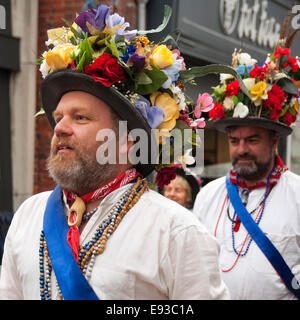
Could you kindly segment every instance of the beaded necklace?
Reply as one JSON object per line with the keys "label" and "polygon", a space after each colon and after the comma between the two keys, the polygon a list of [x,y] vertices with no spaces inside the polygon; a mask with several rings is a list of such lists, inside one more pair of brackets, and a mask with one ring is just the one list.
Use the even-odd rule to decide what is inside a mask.
{"label": "beaded necklace", "polygon": [[[141,196],[147,189],[147,180],[143,180],[139,177],[136,183],[128,189],[110,211],[106,217],[96,229],[90,241],[80,247],[78,264],[87,280],[89,281],[95,261],[96,256],[103,253],[108,239],[116,229],[125,215],[137,202]],[[42,230],[40,238],[39,258],[40,274],[40,294],[41,300],[52,300],[51,283],[52,266],[47,247],[46,239]],[[62,299],[62,295],[56,280],[56,285],[58,293],[58,299]]]}

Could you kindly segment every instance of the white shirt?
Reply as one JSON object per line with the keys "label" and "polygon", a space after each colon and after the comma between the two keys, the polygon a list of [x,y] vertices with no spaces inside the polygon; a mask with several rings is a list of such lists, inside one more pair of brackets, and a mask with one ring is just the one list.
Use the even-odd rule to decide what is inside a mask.
{"label": "white shirt", "polygon": [[[136,204],[125,216],[116,230],[108,240],[105,251],[96,258],[91,277],[89,282],[100,299],[225,299],[229,298],[228,291],[222,280],[218,262],[219,246],[216,241],[190,212],[174,202],[153,191],[144,193]],[[44,192],[30,198],[21,205],[14,217],[6,238],[0,284],[0,299],[40,299],[39,276],[39,240],[42,227],[44,210],[50,192]],[[83,244],[90,240],[97,227],[124,192],[128,186],[124,186],[108,195],[101,203],[99,209],[90,219],[80,235],[80,240]],[[56,298],[55,275],[52,271],[52,297]]]}
{"label": "white shirt", "polygon": [[[212,235],[215,235],[221,245],[220,262],[222,270],[232,270],[222,273],[222,277],[229,289],[232,299],[297,299],[294,295],[288,290],[270,263],[253,240],[247,254],[239,258],[233,268],[238,255],[233,251],[232,234],[232,223],[227,216],[227,209],[229,205],[229,216],[233,217],[234,210],[229,200],[223,203],[227,193],[225,183],[225,177],[221,177],[202,188],[195,201],[194,213],[204,224]],[[286,170],[267,198],[264,211],[259,226],[279,251],[295,276],[299,279],[300,273],[300,198],[299,194],[300,186],[300,177]],[[247,207],[249,213],[255,209],[264,197],[265,188],[259,188],[250,192]],[[248,231],[241,225],[239,231],[234,233],[235,247],[239,253]],[[258,213],[257,209],[251,216],[255,218]],[[248,239],[242,251],[244,252],[248,243]],[[223,213],[221,214],[223,204],[224,204]]]}

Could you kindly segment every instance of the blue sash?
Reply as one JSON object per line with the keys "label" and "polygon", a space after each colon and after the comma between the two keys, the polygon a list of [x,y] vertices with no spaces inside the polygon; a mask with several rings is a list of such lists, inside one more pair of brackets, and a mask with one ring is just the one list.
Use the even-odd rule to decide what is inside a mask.
{"label": "blue sash", "polygon": [[267,258],[279,275],[285,284],[288,289],[300,300],[300,295],[299,284],[296,285],[294,276],[283,258],[279,252],[268,238],[252,218],[245,207],[240,198],[236,185],[231,183],[229,178],[229,174],[227,174],[226,179],[226,185],[228,194],[231,202],[240,220],[249,233],[252,238]]}
{"label": "blue sash", "polygon": [[58,185],[51,194],[47,202],[47,203],[44,215],[43,228],[45,236],[47,242],[48,250],[52,265],[62,294],[65,300],[98,300],[98,298],[93,290],[86,280],[74,258],[72,251],[67,241],[67,233],[69,229],[65,216],[61,196],[61,189]]}

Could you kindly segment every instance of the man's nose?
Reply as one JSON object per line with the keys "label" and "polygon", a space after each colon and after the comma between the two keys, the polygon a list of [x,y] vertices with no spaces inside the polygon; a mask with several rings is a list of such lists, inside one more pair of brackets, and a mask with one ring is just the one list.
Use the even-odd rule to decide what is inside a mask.
{"label": "man's nose", "polygon": [[68,117],[64,116],[66,117],[61,118],[57,123],[54,129],[54,134],[55,132],[56,136],[64,136],[70,135],[72,134],[72,130],[71,121]]}
{"label": "man's nose", "polygon": [[238,147],[238,153],[241,154],[245,154],[249,152],[249,148],[247,142],[243,141],[245,140],[240,140]]}

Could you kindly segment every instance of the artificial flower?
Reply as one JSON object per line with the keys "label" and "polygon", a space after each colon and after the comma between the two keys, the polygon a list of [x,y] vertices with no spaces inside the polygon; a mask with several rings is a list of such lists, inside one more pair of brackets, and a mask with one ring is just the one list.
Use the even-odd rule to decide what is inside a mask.
{"label": "artificial flower", "polygon": [[289,49],[291,48],[282,48],[278,46],[277,45],[274,55],[275,59],[277,59],[281,56],[280,55],[284,56],[289,55],[291,50]]}
{"label": "artificial flower", "polygon": [[206,119],[202,117],[198,119],[196,119],[189,124],[190,127],[193,128],[204,128],[206,125],[205,120]]}
{"label": "artificial flower", "polygon": [[170,65],[162,70],[168,77],[168,78],[164,83],[162,86],[162,88],[166,89],[170,88],[171,85],[177,81],[179,77],[179,73],[182,69],[182,63],[183,59],[177,59],[177,54],[173,54],[172,52],[172,57],[174,58],[174,62]]}
{"label": "artificial flower", "polygon": [[180,114],[178,106],[175,101],[168,93],[164,92],[165,93],[159,92],[155,92],[150,95],[150,99],[152,106],[156,106],[160,108],[164,113],[164,119],[163,121],[157,128],[161,130],[164,129],[171,130],[175,127],[176,123],[176,119],[178,119]]}
{"label": "artificial flower", "polygon": [[154,106],[150,106],[150,101],[145,98],[139,95],[139,97],[135,104],[136,108],[140,111],[149,124],[152,129],[154,129],[158,127],[162,122],[164,118],[164,112],[158,107]]}
{"label": "artificial flower", "polygon": [[53,45],[55,46],[60,45],[65,43],[69,40],[68,36],[68,32],[67,28],[63,27],[59,27],[61,28],[55,28],[47,30],[48,40],[46,43],[47,46]]}
{"label": "artificial flower", "polygon": [[101,54],[92,64],[88,65],[85,69],[85,73],[92,76],[96,82],[100,82],[107,87],[111,86],[114,82],[125,82],[125,73],[123,68],[118,62],[118,60],[114,58],[110,55],[106,53]]}
{"label": "artificial flower", "polygon": [[294,116],[288,112],[287,111],[284,115],[284,120],[285,124],[289,126],[296,121],[296,116]]}
{"label": "artificial flower", "polygon": [[173,97],[180,110],[184,111],[186,107],[185,96],[181,89],[178,86],[172,85],[171,86],[169,89],[172,91]]}
{"label": "artificial flower", "polygon": [[185,171],[186,169],[186,165],[191,165],[195,163],[195,159],[191,154],[192,148],[185,150],[184,155],[181,156],[176,158],[176,162],[177,161],[182,164],[182,168],[183,167]]}
{"label": "artificial flower", "polygon": [[224,84],[226,80],[232,79],[234,78],[233,75],[224,73],[220,73],[220,81],[223,85]]}
{"label": "artificial flower", "polygon": [[257,63],[257,60],[256,59],[252,59],[250,55],[247,53],[238,53],[237,56],[239,64],[242,65],[251,66]]}
{"label": "artificial flower", "polygon": [[256,106],[258,106],[260,105],[262,100],[264,100],[268,98],[268,95],[266,91],[267,87],[267,86],[266,82],[262,81],[260,81],[250,89],[250,93],[252,98],[252,100]]}
{"label": "artificial flower", "polygon": [[84,32],[89,34],[90,35],[94,35],[97,33],[93,30],[99,31],[103,31],[106,26],[106,21],[110,11],[109,7],[105,5],[99,5],[98,9],[97,10],[93,9],[90,9],[86,11],[81,13],[75,18],[75,22]]}
{"label": "artificial flower", "polygon": [[248,107],[241,102],[239,102],[234,109],[233,117],[245,118],[248,115],[249,111]]}
{"label": "artificial flower", "polygon": [[255,84],[255,79],[253,78],[245,78],[247,79],[243,79],[243,82],[248,90],[250,90]]}
{"label": "artificial flower", "polygon": [[166,45],[158,45],[152,53],[151,57],[150,58],[152,64],[158,68],[161,69],[165,68],[172,64],[176,58],[172,57],[172,52],[168,49]]}
{"label": "artificial flower", "polygon": [[207,93],[203,93],[202,95],[200,94],[198,95],[197,104],[194,113],[197,118],[200,118],[202,112],[208,112],[214,107],[213,98]]}
{"label": "artificial flower", "polygon": [[249,72],[255,67],[252,65],[247,65],[249,66],[244,65],[240,65],[235,69],[236,71],[236,72],[242,76],[244,76],[248,74],[249,74]]}
{"label": "artificial flower", "polygon": [[259,78],[262,82],[265,78],[264,74],[266,71],[266,67],[260,67],[256,65],[254,65],[254,68],[249,72],[250,76],[250,77],[255,78]]}
{"label": "artificial flower", "polygon": [[233,81],[226,86],[226,94],[229,96],[237,96],[240,90],[240,85],[238,81],[239,80],[235,80]]}
{"label": "artificial flower", "polygon": [[54,70],[67,68],[69,64],[71,64],[72,60],[70,57],[70,55],[77,47],[72,44],[68,43],[60,45],[59,45],[53,48],[53,50],[46,53],[45,56],[45,60],[50,69],[50,72],[54,71]]}
{"label": "artificial flower", "polygon": [[224,99],[223,104],[225,111],[228,111],[233,110],[234,106],[234,102],[232,96],[228,96]]}
{"label": "artificial flower", "polygon": [[176,167],[172,166],[167,166],[165,167],[164,167],[158,172],[156,177],[155,179],[155,183],[156,183],[158,187],[162,189],[165,185],[168,185],[171,181],[175,179],[176,177],[175,171]]}
{"label": "artificial flower", "polygon": [[225,117],[225,113],[224,112],[222,103],[219,103],[214,105],[214,108],[209,111],[209,117],[213,119],[211,120],[215,120],[220,119]]}

